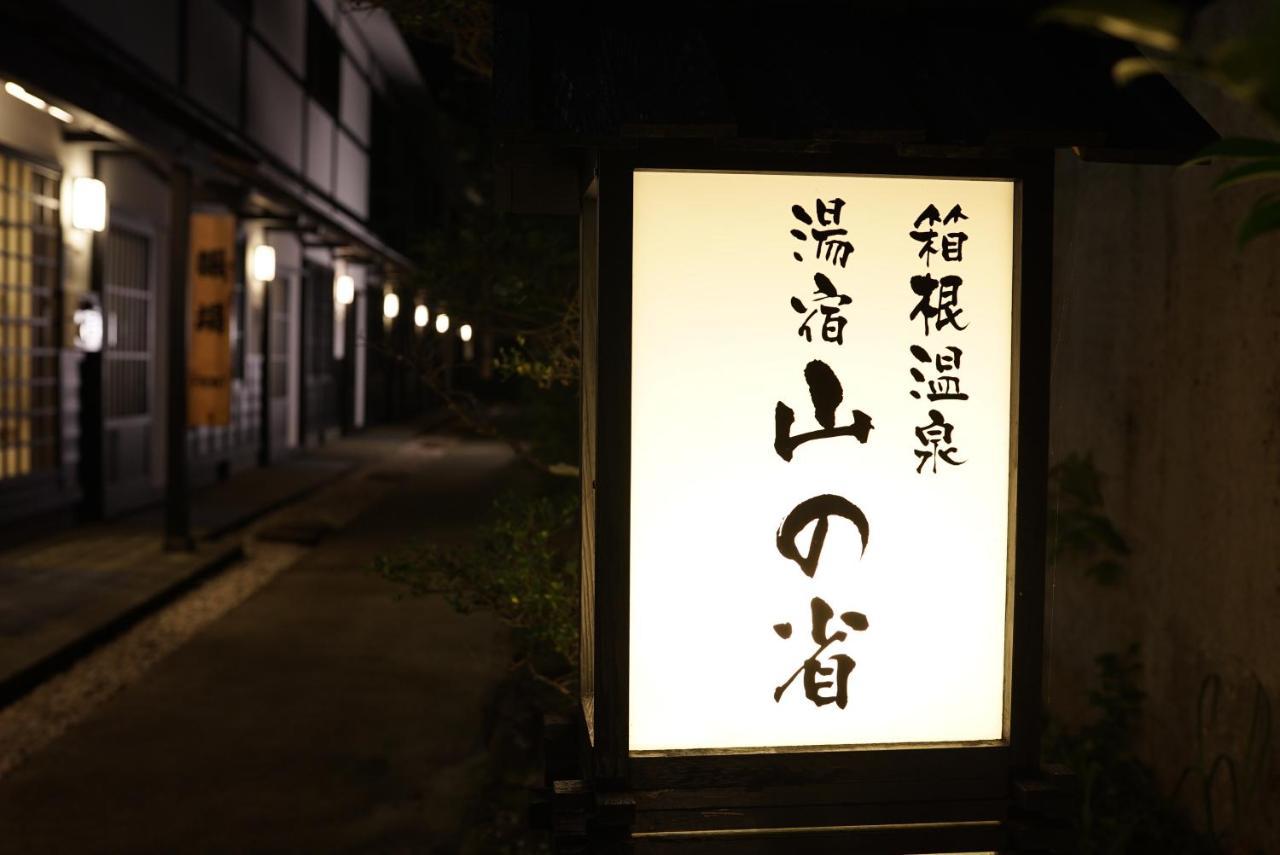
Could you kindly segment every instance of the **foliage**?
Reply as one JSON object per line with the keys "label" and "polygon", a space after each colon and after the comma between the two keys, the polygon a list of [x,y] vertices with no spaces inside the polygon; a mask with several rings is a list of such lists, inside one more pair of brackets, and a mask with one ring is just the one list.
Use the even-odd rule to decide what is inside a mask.
{"label": "foliage", "polygon": [[[1242,35],[1201,50],[1193,49],[1186,40],[1193,21],[1184,4],[1158,0],[1077,0],[1052,7],[1043,16],[1045,20],[1087,28],[1134,43],[1141,53],[1120,60],[1113,68],[1113,77],[1122,84],[1150,74],[1190,73],[1213,84],[1230,97],[1254,108],[1274,130],[1280,127],[1280,43],[1280,5],[1274,4]],[[1219,189],[1280,179],[1280,142],[1268,139],[1228,138],[1208,146],[1188,163],[1193,165],[1220,158],[1239,162],[1222,172],[1214,187]],[[1241,247],[1256,238],[1280,229],[1280,186],[1259,195],[1237,230],[1237,243]]]}
{"label": "foliage", "polygon": [[1125,575],[1125,561],[1130,553],[1129,545],[1105,512],[1102,491],[1102,477],[1091,456],[1072,453],[1051,467],[1049,500],[1050,524],[1050,558],[1055,561],[1063,559],[1084,562],[1086,576],[1103,585],[1115,584]]}
{"label": "foliage", "polygon": [[[525,336],[533,346],[541,345],[564,325],[567,314],[576,322],[577,266],[577,224],[563,217],[498,214],[478,204],[459,210],[445,227],[422,238],[414,254],[419,267],[411,286],[427,293],[433,303],[446,305],[451,311],[485,315],[499,337]],[[576,378],[576,373],[556,378],[561,382]]]}
{"label": "foliage", "polygon": [[491,519],[471,545],[462,547],[423,542],[392,556],[378,556],[374,569],[412,595],[441,593],[454,608],[463,613],[489,608],[515,631],[517,646],[526,653],[529,663],[542,674],[565,680],[578,656],[577,641],[579,609],[577,520],[579,501],[575,482],[567,479],[541,479],[538,490],[524,489],[504,494],[495,504]]}
{"label": "foliage", "polygon": [[[1207,743],[1218,718],[1222,681],[1217,674],[1209,674],[1201,683],[1197,706],[1196,754],[1194,762],[1185,769],[1175,793],[1190,785],[1192,797],[1198,800],[1202,811],[1202,821],[1209,837],[1229,852],[1238,839],[1244,839],[1253,827],[1267,819],[1266,789],[1272,725],[1270,699],[1260,680],[1256,681],[1250,710],[1248,734],[1240,761],[1231,753],[1220,751],[1211,753]],[[1224,823],[1225,816],[1219,804],[1225,794],[1230,806],[1230,822]]]}
{"label": "foliage", "polygon": [[466,855],[520,855],[551,852],[550,835],[531,827],[528,820],[534,793],[540,790],[543,780],[541,751],[543,715],[550,712],[565,715],[574,701],[550,689],[527,671],[517,671],[500,685],[487,717],[487,734],[482,785],[470,800],[470,813],[459,832],[459,841],[447,850]]}
{"label": "foliage", "polygon": [[1146,696],[1137,684],[1141,671],[1138,645],[1130,645],[1125,651],[1097,656],[1098,687],[1090,692],[1090,703],[1097,713],[1093,721],[1073,731],[1052,722],[1046,730],[1044,754],[1049,760],[1070,766],[1079,778],[1081,803],[1076,826],[1077,852],[1081,855],[1109,855],[1128,852],[1134,855],[1207,855],[1221,851],[1212,839],[1196,832],[1170,796],[1162,791],[1149,768],[1137,757],[1136,742]]}
{"label": "foliage", "polygon": [[[1077,851],[1083,855],[1110,855],[1114,853],[1169,853],[1175,855],[1213,852],[1202,845],[1172,801],[1162,794],[1150,770],[1138,757],[1135,748],[1145,697],[1138,683],[1142,668],[1136,643],[1121,652],[1104,653],[1096,658],[1098,684],[1088,695],[1096,716],[1092,722],[1072,731],[1049,717],[1044,736],[1044,758],[1069,766],[1080,781],[1080,808],[1076,822]],[[1085,563],[1085,576],[1101,586],[1111,586],[1123,577],[1129,545],[1105,511],[1102,476],[1091,455],[1071,452],[1049,470],[1050,560],[1066,559]]]}
{"label": "foliage", "polygon": [[[1222,682],[1215,673],[1203,678],[1198,699],[1195,753],[1172,792],[1162,790],[1150,768],[1139,758],[1137,747],[1147,699],[1140,685],[1142,667],[1137,644],[1096,657],[1097,685],[1089,694],[1094,720],[1075,730],[1050,719],[1044,735],[1045,759],[1073,768],[1081,784],[1081,802],[1076,827],[1080,855],[1109,855],[1113,853],[1169,853],[1177,855],[1232,853],[1266,815],[1265,796],[1271,740],[1271,703],[1260,681],[1256,684],[1242,761],[1229,752],[1209,750],[1209,739],[1217,721]],[[1086,561],[1085,575],[1101,586],[1111,586],[1125,575],[1130,551],[1127,542],[1105,511],[1102,477],[1090,454],[1070,453],[1050,470],[1051,557]],[[1194,828],[1189,816],[1198,815],[1203,833]],[[1180,806],[1189,800],[1195,811],[1190,815]]]}
{"label": "foliage", "polygon": [[493,73],[493,3],[489,0],[345,0],[347,7],[355,9],[384,8],[402,29],[446,45],[451,49],[453,60],[460,66],[481,77],[490,78]]}
{"label": "foliage", "polygon": [[580,365],[576,224],[564,218],[496,214],[481,206],[460,210],[446,227],[424,237],[414,254],[419,264],[406,288],[453,317],[472,319],[478,335],[496,341],[499,353],[492,363],[500,379],[510,381],[506,392],[518,398],[519,419],[494,420],[479,402],[450,386],[447,366],[433,336],[424,336],[408,347],[389,351],[389,357],[409,363],[424,383],[473,433],[506,439],[526,463],[545,473],[576,476],[578,409],[576,396]]}
{"label": "foliage", "polygon": [[[1113,853],[1192,855],[1243,852],[1242,841],[1267,815],[1265,789],[1271,734],[1270,700],[1259,681],[1255,686],[1248,733],[1242,760],[1225,751],[1210,752],[1207,740],[1217,718],[1222,681],[1215,673],[1203,678],[1198,698],[1196,754],[1172,792],[1162,790],[1148,766],[1139,759],[1136,748],[1146,697],[1138,685],[1142,668],[1136,643],[1120,653],[1105,653],[1096,658],[1098,686],[1090,692],[1090,702],[1097,715],[1091,722],[1074,731],[1052,722],[1046,730],[1044,752],[1047,759],[1069,765],[1079,777],[1081,803],[1076,828],[1079,855],[1109,855]],[[1196,830],[1179,804],[1188,799],[1200,816],[1203,832]]]}
{"label": "foliage", "polygon": [[[434,336],[421,336],[387,355],[412,365],[427,388],[474,434],[503,438],[531,468],[517,474],[515,484],[497,500],[487,522],[466,547],[421,543],[375,560],[376,569],[409,596],[439,593],[458,611],[490,610],[513,629],[513,641],[527,667],[515,669],[498,689],[487,723],[488,740],[469,819],[451,851],[466,853],[529,853],[550,851],[546,836],[531,832],[527,819],[531,790],[541,785],[541,720],[544,712],[565,712],[572,699],[578,652],[578,484],[576,474],[578,415],[577,389],[580,370],[577,235],[576,223],[567,219],[503,215],[494,211],[479,188],[493,186],[485,128],[484,91],[493,72],[493,3],[489,0],[349,0],[350,5],[385,8],[406,32],[448,46],[462,75],[451,74],[449,61],[437,62],[435,71],[456,83],[452,106],[463,127],[455,126],[457,148],[454,179],[462,192],[445,223],[414,246],[415,271],[401,289],[474,328],[481,360],[498,350],[492,366],[502,383],[479,389],[490,399],[514,400],[515,407],[485,404],[451,382]],[[433,78],[433,96],[439,99],[438,81]]]}
{"label": "foliage", "polygon": [[455,850],[464,853],[529,853],[550,851],[546,837],[528,828],[530,793],[541,785],[541,723],[544,712],[563,712],[574,702],[579,622],[579,498],[577,477],[577,467],[564,462],[577,460],[579,350],[576,233],[573,223],[545,218],[500,216],[476,204],[458,212],[443,230],[427,236],[417,248],[418,272],[408,285],[457,317],[474,319],[477,329],[503,343],[495,367],[506,388],[487,388],[487,394],[515,396],[515,407],[488,407],[448,385],[429,337],[423,337],[418,349],[398,356],[414,361],[422,379],[473,433],[504,438],[530,466],[495,503],[488,521],[465,548],[423,543],[376,561],[377,570],[411,596],[439,592],[458,611],[491,610],[513,629],[513,641],[525,665],[503,682],[495,699],[479,789],[472,802],[473,814]]}
{"label": "foliage", "polygon": [[[457,550],[424,543],[377,561],[378,570],[412,595],[441,591],[461,611],[490,608],[515,629],[516,644],[541,671],[566,672],[577,657],[578,583],[577,389],[580,372],[577,225],[571,218],[500,214],[478,188],[494,185],[489,146],[480,120],[475,128],[475,149],[457,148],[456,179],[463,192],[440,227],[424,235],[411,252],[416,267],[400,289],[474,327],[480,358],[487,358],[489,341],[497,353],[490,366],[502,382],[466,390],[451,382],[449,367],[431,335],[393,344],[388,356],[410,364],[424,384],[470,433],[505,440],[533,470],[496,502],[489,521],[469,547]],[[407,33],[452,46],[454,62],[488,80],[492,73],[492,0],[347,0],[351,5],[384,8]]]}

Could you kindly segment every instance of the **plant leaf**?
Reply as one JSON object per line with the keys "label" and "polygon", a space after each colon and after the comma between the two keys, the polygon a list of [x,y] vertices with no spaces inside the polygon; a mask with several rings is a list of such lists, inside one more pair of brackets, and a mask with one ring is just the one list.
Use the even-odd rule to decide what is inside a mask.
{"label": "plant leaf", "polygon": [[1258,108],[1274,120],[1280,116],[1280,65],[1275,60],[1275,45],[1280,36],[1280,8],[1273,4],[1263,4],[1270,7],[1269,13],[1256,15],[1245,32],[1238,37],[1222,41],[1210,50],[1207,57],[1210,75],[1216,83],[1237,98]]}
{"label": "plant leaf", "polygon": [[1254,239],[1270,232],[1280,229],[1280,198],[1270,195],[1257,200],[1240,226],[1237,236],[1237,247],[1242,247]]}
{"label": "plant leaf", "polygon": [[1113,560],[1103,560],[1093,564],[1084,572],[1097,583],[1104,586],[1110,586],[1118,583],[1124,575],[1125,569],[1123,565]]}
{"label": "plant leaf", "polygon": [[1208,145],[1186,162],[1183,166],[1201,164],[1215,157],[1246,158],[1280,157],[1280,142],[1265,139],[1231,137],[1221,139]]}
{"label": "plant leaf", "polygon": [[1276,177],[1280,177],[1280,157],[1262,159],[1231,168],[1222,173],[1213,185],[1215,190],[1237,185],[1250,181]]}
{"label": "plant leaf", "polygon": [[1142,77],[1163,73],[1170,68],[1170,64],[1157,61],[1144,56],[1132,56],[1117,61],[1112,68],[1112,77],[1116,84],[1122,86]]}
{"label": "plant leaf", "polygon": [[1181,40],[1179,35],[1184,23],[1184,14],[1178,7],[1154,0],[1102,0],[1091,2],[1065,3],[1052,7],[1041,14],[1041,20],[1096,30],[1111,36],[1162,51],[1172,52],[1180,48]]}
{"label": "plant leaf", "polygon": [[578,466],[561,462],[557,462],[548,466],[547,471],[552,475],[562,477],[579,477],[580,471]]}

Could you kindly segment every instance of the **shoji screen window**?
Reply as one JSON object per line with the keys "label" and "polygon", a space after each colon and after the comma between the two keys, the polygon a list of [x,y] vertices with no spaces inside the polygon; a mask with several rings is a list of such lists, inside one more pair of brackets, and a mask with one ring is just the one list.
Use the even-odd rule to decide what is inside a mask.
{"label": "shoji screen window", "polygon": [[58,390],[57,309],[60,238],[58,189],[59,174],[0,149],[0,479],[10,479],[55,470],[58,463]]}

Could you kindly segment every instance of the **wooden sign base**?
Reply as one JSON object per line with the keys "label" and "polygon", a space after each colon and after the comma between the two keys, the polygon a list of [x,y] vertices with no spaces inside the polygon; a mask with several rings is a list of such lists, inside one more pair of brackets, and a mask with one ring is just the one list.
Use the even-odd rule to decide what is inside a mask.
{"label": "wooden sign base", "polygon": [[554,851],[563,855],[587,853],[606,855],[738,855],[779,852],[797,855],[838,852],[907,855],[914,853],[987,852],[1065,855],[1074,851],[1073,824],[1078,802],[1074,775],[1063,766],[1044,766],[1037,774],[1013,779],[1005,800],[852,802],[840,799],[842,787],[717,788],[634,790],[596,785],[584,771],[586,733],[581,721],[550,715],[543,724],[546,777],[544,797],[534,808],[534,824],[551,831]]}

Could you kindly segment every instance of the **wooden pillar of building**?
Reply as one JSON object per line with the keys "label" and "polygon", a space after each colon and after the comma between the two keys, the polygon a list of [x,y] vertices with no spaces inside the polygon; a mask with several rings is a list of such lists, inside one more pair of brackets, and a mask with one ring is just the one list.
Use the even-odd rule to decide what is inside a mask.
{"label": "wooden pillar of building", "polygon": [[165,512],[164,546],[169,551],[188,551],[195,548],[190,532],[190,500],[186,438],[188,417],[187,406],[187,373],[188,281],[192,175],[189,166],[179,163],[174,165],[170,181],[171,200],[169,273],[171,281],[167,317],[167,374]]}

